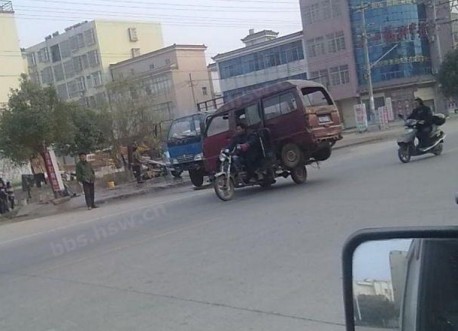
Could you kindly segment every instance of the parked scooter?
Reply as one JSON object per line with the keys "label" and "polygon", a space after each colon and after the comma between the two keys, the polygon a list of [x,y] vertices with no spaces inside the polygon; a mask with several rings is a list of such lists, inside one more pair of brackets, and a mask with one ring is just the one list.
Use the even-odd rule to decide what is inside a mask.
{"label": "parked scooter", "polygon": [[433,117],[433,124],[431,133],[429,138],[430,142],[429,146],[421,148],[414,142],[417,135],[417,125],[422,124],[418,121],[413,119],[406,119],[401,115],[398,116],[405,121],[406,132],[402,136],[398,138],[397,143],[399,147],[398,152],[398,156],[401,162],[406,163],[410,161],[412,156],[418,156],[430,153],[439,156],[443,150],[443,145],[446,135],[439,127],[444,124],[446,120],[445,115],[441,114],[435,114]]}

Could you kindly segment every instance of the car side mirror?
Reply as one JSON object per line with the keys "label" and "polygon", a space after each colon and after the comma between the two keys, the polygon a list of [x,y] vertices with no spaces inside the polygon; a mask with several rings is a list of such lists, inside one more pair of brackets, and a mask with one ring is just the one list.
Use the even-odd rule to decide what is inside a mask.
{"label": "car side mirror", "polygon": [[363,230],[352,235],[345,245],[343,253],[343,279],[345,314],[347,330],[355,331],[372,330],[455,330],[449,326],[458,325],[458,283],[458,227],[433,227],[425,228],[391,229],[393,228]]}

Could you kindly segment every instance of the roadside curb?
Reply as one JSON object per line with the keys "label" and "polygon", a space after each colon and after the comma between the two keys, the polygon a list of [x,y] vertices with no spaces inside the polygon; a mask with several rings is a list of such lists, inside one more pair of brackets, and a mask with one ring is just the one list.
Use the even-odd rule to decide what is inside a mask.
{"label": "roadside curb", "polygon": [[164,191],[175,188],[188,186],[192,183],[189,181],[182,181],[184,182],[176,183],[164,186],[155,186],[144,189],[140,189],[137,191],[121,194],[104,198],[98,199],[96,197],[96,202],[100,204],[104,204],[111,201],[122,200],[140,196],[147,195],[161,191]]}
{"label": "roadside curb", "polygon": [[365,140],[363,140],[352,142],[345,144],[341,145],[337,145],[331,149],[336,150],[343,149],[356,146],[361,145],[379,142],[391,139],[394,137],[375,137]]}

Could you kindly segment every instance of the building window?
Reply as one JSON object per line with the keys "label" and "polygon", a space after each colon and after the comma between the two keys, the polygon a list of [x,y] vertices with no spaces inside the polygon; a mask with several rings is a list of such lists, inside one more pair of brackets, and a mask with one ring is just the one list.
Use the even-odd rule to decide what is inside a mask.
{"label": "building window", "polygon": [[70,48],[72,52],[74,52],[78,50],[78,43],[77,36],[73,36],[69,38]]}
{"label": "building window", "polygon": [[202,93],[205,97],[206,96],[208,95],[208,91],[207,87],[202,87]]}
{"label": "building window", "polygon": [[151,77],[143,82],[143,85],[147,94],[155,96],[159,95],[163,95],[167,94],[171,91],[172,83],[168,75],[163,75],[159,76]]}
{"label": "building window", "polygon": [[53,68],[55,80],[58,82],[64,80],[65,80],[64,70],[62,64],[59,64],[53,67]]}
{"label": "building window", "polygon": [[344,66],[333,67],[329,69],[330,74],[331,78],[331,84],[334,86],[343,85],[349,83],[350,80],[349,75],[349,70],[348,65],[342,65]]}
{"label": "building window", "polygon": [[131,51],[132,55],[132,59],[133,58],[137,57],[141,55],[140,48],[132,48]]}
{"label": "building window", "polygon": [[77,91],[78,90],[80,92],[86,91],[85,77],[83,76],[84,77],[80,77],[76,78]]}
{"label": "building window", "polygon": [[322,4],[322,10],[323,20],[324,20],[328,19],[332,17],[331,0],[322,0],[321,6]]}
{"label": "building window", "polygon": [[281,65],[296,61],[303,60],[304,56],[303,45],[302,41],[296,41],[283,45],[274,47],[235,58],[218,63],[219,71],[222,79],[230,78],[235,76],[248,74],[256,71],[263,70],[270,67]]}
{"label": "building window", "polygon": [[100,63],[99,55],[97,50],[95,50],[88,53],[89,65],[92,67],[98,66]]}
{"label": "building window", "polygon": [[344,33],[342,31],[326,35],[328,43],[328,52],[331,53],[335,53],[346,49]]}
{"label": "building window", "polygon": [[67,100],[68,98],[68,94],[67,85],[65,84],[60,84],[62,85],[58,85],[56,89],[58,97],[63,101]]}
{"label": "building window", "polygon": [[166,65],[170,65],[171,64],[171,60],[170,59],[166,59],[165,62]]}
{"label": "building window", "polygon": [[36,66],[36,60],[35,53],[32,52],[32,53],[27,54],[27,59],[29,67],[30,66]]}
{"label": "building window", "polygon": [[70,42],[67,40],[60,43],[61,56],[63,59],[67,58],[71,56]]}
{"label": "building window", "polygon": [[305,6],[303,10],[304,14],[304,23],[307,24],[311,24],[316,22],[320,20],[320,6],[318,2],[314,4],[307,6]]}
{"label": "building window", "polygon": [[128,29],[129,37],[129,38],[131,42],[135,42],[138,41],[137,29],[134,27],[132,27]]}
{"label": "building window", "polygon": [[93,85],[94,87],[98,87],[102,85],[103,83],[102,76],[101,72],[95,72],[97,73],[93,73],[92,76]]}
{"label": "building window", "polygon": [[310,39],[307,41],[307,45],[308,53],[309,57],[315,57],[320,56],[325,54],[325,48],[324,39],[323,37],[319,37],[314,39]]}
{"label": "building window", "polygon": [[341,16],[341,5],[340,0],[331,0],[332,8],[332,15],[334,18],[337,17]]}
{"label": "building window", "polygon": [[85,36],[81,33],[76,36],[77,41],[77,45],[78,49],[81,49],[85,47],[84,37]]}
{"label": "building window", "polygon": [[52,61],[53,63],[61,61],[61,57],[59,45],[55,45],[51,47],[51,55]]}
{"label": "building window", "polygon": [[42,48],[38,53],[38,59],[40,63],[45,63],[49,62],[49,51],[47,47],[46,48]]}
{"label": "building window", "polygon": [[72,60],[69,60],[64,63],[64,67],[65,75],[67,79],[72,78],[76,75],[75,74],[74,65]]}
{"label": "building window", "polygon": [[91,29],[84,32],[84,36],[85,42],[87,46],[91,46],[95,44],[95,36],[94,29]]}
{"label": "building window", "polygon": [[42,83],[45,84],[52,84],[54,81],[52,67],[45,67],[41,72]]}
{"label": "building window", "polygon": [[155,69],[155,65],[153,64],[152,64],[149,66],[150,70],[154,70]]}
{"label": "building window", "polygon": [[323,70],[311,72],[311,76],[309,79],[320,83],[325,86],[328,86],[329,84],[329,77],[328,70],[326,69],[324,70]]}
{"label": "building window", "polygon": [[82,64],[81,59],[80,57],[75,57],[74,59],[73,57],[73,62],[74,70],[77,74],[78,73],[82,72],[83,68]]}

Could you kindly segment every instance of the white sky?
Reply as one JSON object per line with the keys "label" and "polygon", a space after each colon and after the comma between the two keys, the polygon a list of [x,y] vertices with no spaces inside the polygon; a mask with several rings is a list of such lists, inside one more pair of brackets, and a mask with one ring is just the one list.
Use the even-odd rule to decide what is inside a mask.
{"label": "white sky", "polygon": [[211,57],[217,54],[244,46],[240,40],[247,35],[249,29],[253,28],[257,31],[265,29],[271,29],[283,35],[302,30],[299,5],[299,0],[183,0],[133,0],[129,1],[119,0],[12,0],[16,15],[16,19],[21,47],[28,47],[42,41],[48,35],[56,31],[63,32],[64,28],[86,20],[100,19],[152,21],[161,23],[163,32],[165,47],[174,43],[189,44],[204,44],[208,46],[207,57]]}

